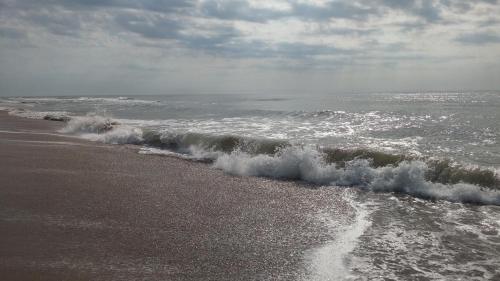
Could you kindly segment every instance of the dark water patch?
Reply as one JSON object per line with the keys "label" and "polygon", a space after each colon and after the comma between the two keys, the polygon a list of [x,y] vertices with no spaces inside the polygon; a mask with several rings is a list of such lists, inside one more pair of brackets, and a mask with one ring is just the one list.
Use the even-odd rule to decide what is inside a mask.
{"label": "dark water patch", "polygon": [[330,148],[322,149],[326,155],[324,160],[328,163],[334,163],[341,167],[345,167],[345,163],[356,159],[370,159],[373,167],[381,167],[391,165],[396,165],[406,160],[412,160],[413,157],[405,155],[400,155],[385,153],[383,152],[365,149],[346,149]]}
{"label": "dark water patch", "polygon": [[183,133],[177,133],[165,131],[145,130],[143,134],[144,143],[147,145],[175,151],[185,150],[193,146],[209,151],[217,151],[226,153],[230,153],[237,150],[255,155],[262,154],[271,155],[276,153],[279,149],[291,145],[286,141],[282,140],[264,139],[251,138],[233,135],[217,135],[191,132]]}
{"label": "dark water patch", "polygon": [[429,181],[438,182],[445,184],[455,184],[460,182],[464,182],[481,186],[488,187],[500,190],[500,180],[494,171],[487,169],[482,169],[478,167],[470,168],[464,167],[449,160],[431,160],[427,162],[430,170],[426,173],[426,177]]}
{"label": "dark water patch", "polygon": [[54,121],[67,122],[68,122],[72,119],[71,118],[67,116],[62,115],[64,116],[49,114],[48,114],[43,117],[44,120]]}

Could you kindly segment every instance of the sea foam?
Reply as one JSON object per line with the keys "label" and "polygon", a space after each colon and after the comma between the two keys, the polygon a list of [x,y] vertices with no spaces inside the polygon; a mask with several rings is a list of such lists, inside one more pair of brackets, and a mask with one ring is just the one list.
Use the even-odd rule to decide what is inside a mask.
{"label": "sea foam", "polygon": [[290,147],[283,149],[275,155],[251,155],[241,152],[234,152],[230,154],[224,154],[215,161],[214,166],[234,175],[259,176],[289,180],[301,180],[317,184],[326,185],[356,187],[376,192],[392,192],[406,194],[419,198],[437,200],[445,200],[453,202],[500,205],[500,192],[465,183],[449,184],[436,183],[427,180],[425,174],[430,169],[424,161],[403,161],[398,164],[375,168],[371,166],[369,159],[357,159],[347,162],[345,167],[337,167],[336,163],[327,164],[319,151],[309,148]]}
{"label": "sea foam", "polygon": [[69,121],[65,127],[59,131],[63,133],[76,134],[86,139],[113,144],[141,144],[143,141],[143,131],[139,128],[127,125],[122,125],[108,117],[91,114],[86,116],[74,117]]}
{"label": "sea foam", "polygon": [[[314,249],[310,256],[311,262],[310,268],[311,270],[311,277],[307,280],[354,280],[357,278],[350,272],[351,254],[358,244],[360,236],[370,227],[372,223],[370,219],[371,212],[367,207],[365,202],[361,204],[355,200],[355,198],[351,192],[346,190],[341,195],[343,199],[349,204],[354,212],[353,221],[342,221],[342,216],[333,217],[332,214],[324,213],[319,214],[318,219],[327,227],[328,231],[332,236],[332,240],[318,248]],[[373,206],[372,202],[368,203]]]}
{"label": "sea foam", "polygon": [[34,111],[21,108],[4,107],[5,110],[8,110],[9,115],[26,118],[33,119],[44,119],[54,121],[68,121],[70,118],[70,113],[69,113],[65,111]]}

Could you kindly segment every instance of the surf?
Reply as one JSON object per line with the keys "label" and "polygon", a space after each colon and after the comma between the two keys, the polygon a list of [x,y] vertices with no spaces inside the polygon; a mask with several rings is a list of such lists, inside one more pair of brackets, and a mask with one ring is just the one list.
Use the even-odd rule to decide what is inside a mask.
{"label": "surf", "polygon": [[163,129],[141,128],[124,124],[107,117],[90,114],[86,116],[73,117],[60,132],[70,134],[76,134],[90,140],[113,144],[133,144],[186,156],[193,159],[209,162],[216,168],[233,175],[264,177],[283,180],[302,181],[318,185],[345,187],[354,187],[373,192],[390,192],[408,195],[423,199],[480,204],[500,205],[500,181],[496,172],[489,169],[468,168],[445,159],[421,159],[406,155],[397,155],[357,148],[349,149],[329,148],[307,145],[293,145],[290,141],[262,138],[253,138],[235,135],[221,135],[193,132],[176,132]]}

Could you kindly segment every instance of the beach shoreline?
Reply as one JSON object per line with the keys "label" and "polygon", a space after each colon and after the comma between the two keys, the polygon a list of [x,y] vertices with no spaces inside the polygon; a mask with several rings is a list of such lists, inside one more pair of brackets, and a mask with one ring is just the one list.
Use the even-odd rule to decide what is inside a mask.
{"label": "beach shoreline", "polygon": [[315,218],[317,213],[329,213],[348,220],[354,210],[342,197],[342,190],[306,188],[299,183],[248,177],[234,177],[204,164],[172,157],[139,154],[135,146],[109,145],[57,134],[56,130],[64,123],[11,116],[0,110],[0,156],[1,160],[0,217],[1,234],[0,275],[9,280],[133,280],[141,279],[194,280],[302,280],[312,273],[307,258],[311,251],[332,239],[331,230]]}

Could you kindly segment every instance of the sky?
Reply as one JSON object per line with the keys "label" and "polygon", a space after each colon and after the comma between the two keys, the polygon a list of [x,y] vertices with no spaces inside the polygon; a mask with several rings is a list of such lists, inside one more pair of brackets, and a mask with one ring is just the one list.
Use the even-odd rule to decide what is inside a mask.
{"label": "sky", "polygon": [[496,0],[353,0],[232,0],[0,0],[0,96],[33,95],[94,95],[235,93],[300,94],[351,92],[395,92],[500,90],[500,3]]}

